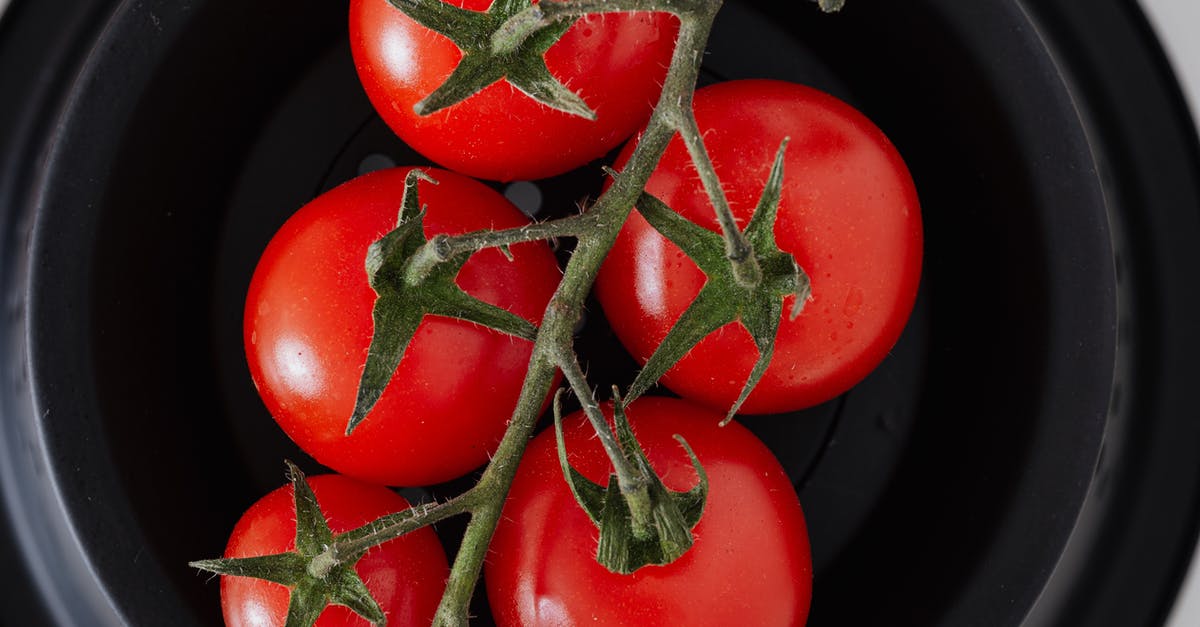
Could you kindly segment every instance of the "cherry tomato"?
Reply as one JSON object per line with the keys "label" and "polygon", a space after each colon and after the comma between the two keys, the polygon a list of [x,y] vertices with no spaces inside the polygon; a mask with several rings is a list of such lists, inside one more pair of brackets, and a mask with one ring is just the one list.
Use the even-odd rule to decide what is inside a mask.
{"label": "cherry tomato", "polygon": [[[345,435],[373,331],[372,309],[375,299],[363,265],[370,244],[395,227],[408,168],[397,168],[361,176],[316,198],[286,222],[263,253],[250,286],[245,309],[244,339],[251,375],[267,407],[287,434],[319,462],[349,476],[387,485],[425,485],[459,476],[482,464],[502,436],[522,385],[533,344],[459,319],[428,316],[422,321],[396,372],[373,410],[349,437]],[[457,276],[457,284],[471,295],[537,323],[562,275],[548,246],[541,242],[512,246],[513,261],[494,248],[473,255]],[[420,183],[419,201],[426,206],[425,235],[522,226],[529,221],[501,195],[479,183],[448,171],[428,170],[440,184]]]}
{"label": "cherry tomato", "polygon": [[[782,139],[791,137],[785,160],[784,185],[775,232],[779,248],[792,254],[811,279],[812,295],[798,319],[787,320],[792,301],[787,300],[772,363],[741,409],[744,413],[771,413],[795,410],[824,402],[848,390],[877,366],[899,338],[915,300],[920,274],[923,235],[917,195],[906,165],[880,129],[848,104],[814,89],[779,81],[745,80],[717,84],[695,92],[695,112],[706,145],[738,222],[745,227],[756,205]],[[598,297],[618,337],[638,360],[645,362],[701,288],[706,277],[682,252],[635,213],[626,223],[598,278]],[[745,329],[734,322],[709,335],[662,378],[666,386],[680,395],[724,410],[733,405],[759,354]],[[719,232],[715,215],[681,140],[674,139],[646,188],[688,219]],[[632,141],[619,160],[624,161],[633,148]]]}
{"label": "cherry tomato", "polygon": [[[356,571],[386,615],[391,625],[430,625],[442,594],[449,567],[439,540],[430,528],[424,528],[369,550],[356,565]],[[249,557],[282,553],[295,549],[296,517],[292,487],[288,485],[271,492],[250,507],[234,527],[224,557]],[[334,533],[348,531],[382,516],[409,508],[407,501],[386,488],[365,484],[337,475],[309,477],[309,483]],[[226,625],[263,627],[284,625],[290,594],[287,588],[277,583],[245,577],[223,576],[221,582],[222,607]],[[364,626],[367,622],[347,608],[337,605],[326,608],[316,623],[317,627]]]}
{"label": "cherry tomato", "polygon": [[[522,93],[505,80],[495,83],[468,99],[425,118],[414,113],[413,106],[440,86],[456,67],[463,54],[449,39],[416,23],[385,0],[351,0],[350,27],[352,50],[361,82],[378,113],[403,141],[438,164],[476,177],[497,180],[538,179],[566,172],[601,156],[632,135],[647,120],[658,97],[675,42],[677,19],[665,13],[626,13],[585,17],[578,22],[544,55],[549,72],[580,96],[598,116],[595,122],[550,108]],[[484,12],[493,0],[450,0],[450,5]]]}
{"label": "cherry tomato", "polygon": [[[710,479],[710,488],[704,512],[694,531],[695,543],[681,558],[665,566],[646,566],[629,575],[614,574],[596,562],[597,529],[572,496],[559,466],[553,432],[543,432],[530,443],[511,490],[487,560],[485,578],[494,617],[499,625],[596,625],[783,626],[804,624],[810,604],[812,578],[810,550],[804,518],[795,492],[782,468],[767,447],[741,425],[717,426],[724,415],[682,400],[646,397],[632,403],[627,414],[649,460],[668,488],[679,492],[694,487],[698,479],[688,457],[673,435],[680,433],[693,448]],[[570,463],[591,480],[606,486],[612,467],[590,425],[577,413],[563,424]]]}

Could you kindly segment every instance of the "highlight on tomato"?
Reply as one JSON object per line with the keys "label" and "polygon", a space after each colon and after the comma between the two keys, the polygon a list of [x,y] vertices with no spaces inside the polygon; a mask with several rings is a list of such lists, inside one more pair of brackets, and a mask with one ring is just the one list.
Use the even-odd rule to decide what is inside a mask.
{"label": "highlight on tomato", "polygon": [[[409,168],[397,168],[364,175],[319,196],[290,218],[267,245],[253,276],[245,306],[244,341],[250,373],[268,410],[287,434],[319,462],[343,474],[385,485],[427,485],[460,476],[484,463],[501,438],[520,391],[533,343],[471,322],[433,315],[422,318],[397,368],[368,415],[347,435],[374,328],[373,309],[376,299],[363,262],[371,245],[396,227]],[[468,258],[453,280],[462,291],[531,323],[538,323],[561,276],[552,251],[543,241],[511,246],[511,261],[499,249],[486,249]],[[427,169],[436,184],[421,180],[418,187],[419,203],[425,206],[422,237],[522,226],[529,220],[500,194],[478,182],[447,171]]]}
{"label": "highlight on tomato", "polygon": [[[706,146],[738,223],[744,227],[754,210],[781,143],[786,137],[783,183],[774,233],[780,249],[792,255],[811,281],[811,296],[796,319],[787,317],[794,302],[786,302],[771,364],[740,410],[745,413],[775,413],[800,409],[827,401],[848,390],[878,366],[899,338],[915,301],[921,269],[923,233],[919,204],[913,181],[900,155],[880,129],[847,103],[809,87],[773,80],[736,80],[696,90],[694,110]],[[706,282],[703,272],[636,212],[630,216],[600,272],[595,289],[618,338],[644,364]],[[749,335],[738,324],[728,324],[706,337],[662,377],[663,384],[680,395],[716,408],[728,409],[738,397],[759,354]],[[674,139],[645,189],[689,220],[713,231],[719,230],[714,211],[681,140]],[[637,143],[627,145],[618,161],[618,171]]]}

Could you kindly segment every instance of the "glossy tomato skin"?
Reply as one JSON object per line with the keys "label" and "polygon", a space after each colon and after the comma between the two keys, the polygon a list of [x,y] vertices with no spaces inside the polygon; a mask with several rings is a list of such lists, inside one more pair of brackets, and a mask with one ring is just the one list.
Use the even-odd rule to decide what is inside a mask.
{"label": "glossy tomato skin", "polygon": [[[545,55],[550,72],[584,99],[597,115],[595,122],[546,107],[511,86],[506,80],[495,83],[467,100],[425,117],[416,115],[413,106],[440,86],[455,68],[462,54],[450,40],[418,24],[384,0],[351,0],[350,13],[351,46],[360,80],[376,111],[402,140],[434,162],[475,177],[503,181],[537,179],[564,173],[601,156],[632,135],[647,119],[658,97],[675,42],[678,21],[666,13],[624,13],[582,18]],[[450,0],[451,5],[475,11],[485,11],[493,0]]]}
{"label": "glossy tomato skin", "polygon": [[[424,528],[372,549],[356,564],[356,570],[393,625],[430,625],[440,599],[449,569],[443,549],[432,529]],[[250,507],[234,527],[224,557],[248,557],[281,553],[295,549],[296,518],[292,486],[287,485],[268,494]],[[379,517],[409,508],[407,501],[387,488],[365,484],[339,475],[325,475],[307,478],[334,534],[356,528]],[[290,595],[286,587],[276,583],[245,577],[223,576],[221,582],[222,606],[226,625],[233,627],[280,627],[284,626]],[[367,622],[345,607],[331,606],[324,611],[316,623],[316,627],[367,626]]]}
{"label": "glossy tomato skin", "polygon": [[[614,574],[596,563],[597,529],[570,494],[557,461],[553,431],[544,432],[533,440],[522,462],[491,546],[485,573],[488,597],[499,626],[588,625],[790,626],[804,624],[810,604],[812,580],[811,557],[804,518],[794,489],[773,455],[754,435],[736,423],[720,428],[721,414],[679,399],[644,397],[627,410],[635,432],[667,487],[677,491],[693,488],[698,477],[673,434],[681,434],[694,449],[709,476],[710,490],[705,510],[693,533],[697,541],[685,555],[670,565],[645,567],[629,575]],[[567,449],[572,464],[589,479],[606,485],[611,466],[589,424],[578,413],[565,421]]]}
{"label": "glossy tomato skin", "polygon": [[[775,234],[781,249],[792,254],[811,279],[812,297],[797,320],[782,319],[773,361],[741,409],[745,413],[776,413],[809,407],[836,397],[865,377],[883,360],[900,336],[916,298],[922,260],[922,222],[914,183],[901,157],[882,132],[861,113],[836,98],[807,87],[778,81],[744,80],[718,84],[696,91],[695,112],[707,146],[737,220],[744,226],[752,215],[781,141],[790,136],[785,162],[784,187]],[[621,341],[640,362],[645,362],[701,288],[705,275],[686,257],[636,213],[626,223],[597,280],[597,292],[605,312]],[[662,378],[665,385],[678,394],[723,410],[733,405],[758,355],[750,337],[738,324],[730,324],[707,337]],[[680,139],[670,146],[646,188],[689,219],[718,232],[715,216]],[[632,141],[620,158],[622,164],[634,147]]]}
{"label": "glossy tomato skin", "polygon": [[[289,219],[266,247],[250,285],[245,311],[244,340],[251,375],[270,413],[293,440],[318,461],[346,475],[386,485],[423,485],[455,478],[482,464],[500,439],[518,397],[533,344],[468,322],[428,315],[421,323],[397,370],[374,409],[350,436],[344,436],[373,331],[372,310],[375,297],[363,266],[368,246],[395,226],[408,168],[397,168],[363,175],[318,197]],[[470,294],[537,323],[561,275],[548,245],[540,242],[513,246],[511,263],[495,248],[475,254],[458,274],[457,284]],[[427,208],[424,227],[427,235],[521,226],[529,221],[496,191],[451,171],[427,170],[440,184],[420,183],[419,199]]]}

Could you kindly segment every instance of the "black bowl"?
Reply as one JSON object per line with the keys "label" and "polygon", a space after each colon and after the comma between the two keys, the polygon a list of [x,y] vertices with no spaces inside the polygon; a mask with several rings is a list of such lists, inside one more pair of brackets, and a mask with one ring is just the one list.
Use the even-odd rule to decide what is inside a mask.
{"label": "black bowl", "polygon": [[[916,311],[903,338],[880,370],[842,398],[796,416],[746,419],[780,457],[795,481],[809,518],[816,570],[812,625],[1140,625],[1162,620],[1196,538],[1200,430],[1190,408],[1200,338],[1190,324],[1200,311],[1190,276],[1200,266],[1196,142],[1175,86],[1141,16],[1124,2],[1045,1],[1033,10],[1014,0],[851,1],[841,16],[821,16],[810,3],[729,2],[714,33],[704,80],[766,76],[812,84],[854,103],[888,132],[910,165],[922,197],[927,233],[926,270]],[[17,624],[210,624],[219,620],[218,586],[185,563],[221,553],[227,532],[245,507],[281,482],[284,457],[321,471],[277,430],[252,388],[241,349],[241,303],[258,254],[283,219],[316,194],[375,164],[420,160],[381,125],[357,85],[346,42],[344,3],[15,0],[0,27],[0,288],[5,302],[0,347],[0,478],[4,509],[0,561],[13,565],[0,598],[0,619]],[[583,330],[580,346],[599,382],[629,382],[631,361],[611,352],[611,333],[597,316]],[[601,184],[594,167],[539,184],[549,213]],[[445,495],[461,483],[409,492],[415,498]],[[454,524],[438,529],[453,547]]]}

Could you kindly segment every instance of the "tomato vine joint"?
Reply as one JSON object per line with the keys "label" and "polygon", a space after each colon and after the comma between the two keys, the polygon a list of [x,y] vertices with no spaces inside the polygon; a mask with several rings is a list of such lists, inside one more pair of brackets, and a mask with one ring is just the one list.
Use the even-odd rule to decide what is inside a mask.
{"label": "tomato vine joint", "polygon": [[622,460],[611,460],[618,466],[625,465],[633,467],[634,481],[629,481],[617,473],[611,474],[607,487],[593,482],[571,466],[567,458],[559,399],[556,395],[554,406],[555,430],[559,460],[565,478],[576,500],[599,529],[596,561],[614,573],[629,574],[644,566],[669,564],[683,555],[694,543],[692,532],[703,512],[709,486],[706,472],[692,449],[681,436],[674,436],[687,453],[699,478],[697,485],[686,492],[673,492],[666,487],[653,469],[633,432],[620,399],[614,399],[612,416]]}

